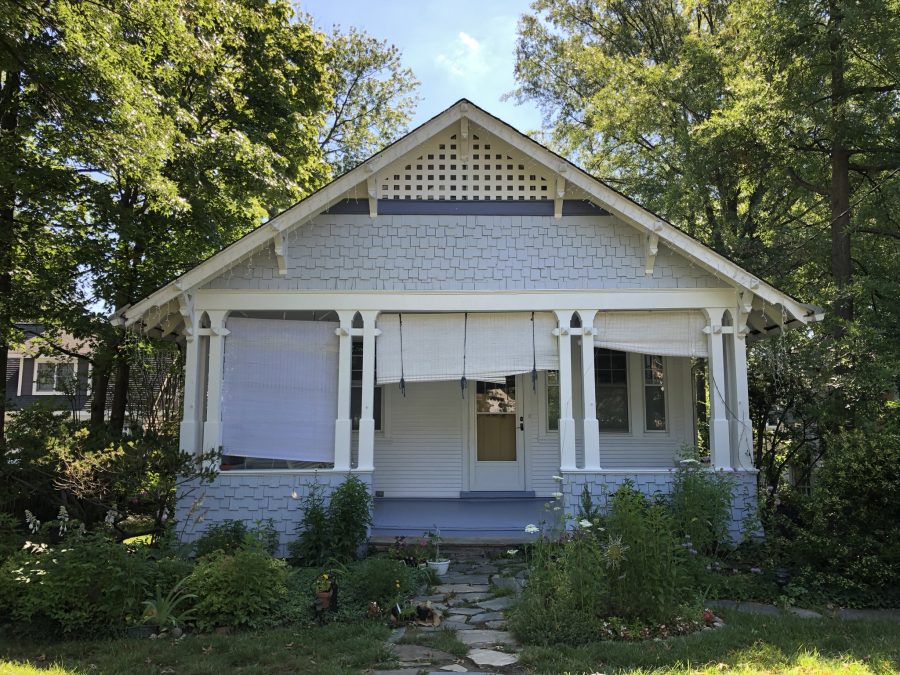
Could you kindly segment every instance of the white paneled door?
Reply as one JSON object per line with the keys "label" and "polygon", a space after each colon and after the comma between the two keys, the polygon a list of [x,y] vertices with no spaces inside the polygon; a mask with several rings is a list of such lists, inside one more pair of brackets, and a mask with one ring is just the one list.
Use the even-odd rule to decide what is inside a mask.
{"label": "white paneled door", "polygon": [[501,382],[491,382],[479,381],[475,383],[474,409],[472,417],[474,421],[473,446],[470,450],[470,490],[475,491],[520,491],[525,489],[524,452],[524,426],[526,417],[522,397],[524,376],[510,376]]}

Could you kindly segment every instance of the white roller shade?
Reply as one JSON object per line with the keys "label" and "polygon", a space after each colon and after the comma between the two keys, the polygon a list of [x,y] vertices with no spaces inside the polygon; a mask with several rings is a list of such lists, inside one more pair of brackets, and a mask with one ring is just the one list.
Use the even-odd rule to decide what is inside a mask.
{"label": "white roller shade", "polygon": [[[548,312],[535,313],[533,325],[530,313],[469,313],[467,319],[465,313],[433,314],[402,314],[402,374],[406,382],[459,380],[464,373],[469,380],[493,380],[514,374],[530,372],[536,363],[537,370],[558,370],[558,344],[552,332],[556,325],[555,317]],[[400,382],[401,376],[401,343],[400,314],[382,314],[377,321],[382,333],[377,340],[377,379],[379,384]]]}
{"label": "white roller shade", "polygon": [[334,334],[339,323],[329,322],[234,318],[226,322],[230,333],[225,339],[222,415],[222,440],[224,453],[240,456],[316,462],[333,462],[335,420],[337,415],[338,351],[339,338]]}
{"label": "white roller shade", "polygon": [[594,326],[598,333],[595,337],[595,346],[644,354],[670,356],[695,357],[708,357],[707,335],[702,330],[707,324],[705,316],[701,311],[613,311],[599,313],[595,319]]}

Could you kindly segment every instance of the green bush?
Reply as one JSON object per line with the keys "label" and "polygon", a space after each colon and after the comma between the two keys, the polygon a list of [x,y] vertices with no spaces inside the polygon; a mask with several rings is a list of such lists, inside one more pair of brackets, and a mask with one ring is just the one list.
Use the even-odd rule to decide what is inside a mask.
{"label": "green bush", "polygon": [[239,549],[232,554],[216,551],[199,560],[184,587],[187,592],[195,594],[197,598],[194,606],[196,623],[201,630],[209,630],[219,626],[237,627],[254,629],[277,624],[284,619],[287,597],[287,567],[285,563],[272,557],[264,551],[251,549]]}
{"label": "green bush", "polygon": [[651,502],[627,482],[611,497],[609,514],[597,522],[580,527],[560,540],[541,537],[530,549],[530,576],[519,602],[511,612],[510,627],[524,642],[532,644],[580,644],[596,640],[610,634],[610,624],[624,620],[640,627],[647,622],[672,622],[693,598],[687,571],[686,549],[681,546],[667,503],[661,501]]}
{"label": "green bush", "polygon": [[260,548],[271,555],[276,552],[278,545],[278,534],[275,528],[273,519],[269,519],[257,521],[254,527],[248,528],[244,522],[230,519],[214,524],[207,528],[195,544],[194,548],[196,557],[206,556],[216,551],[231,553],[247,548]]}
{"label": "green bush", "polygon": [[779,545],[786,564],[794,570],[791,586],[801,601],[856,606],[900,606],[900,488],[900,429],[895,426],[877,430],[845,432],[825,439],[829,454],[817,472],[810,497],[795,496],[796,517],[778,520]]}
{"label": "green bush", "polygon": [[676,472],[671,499],[671,507],[675,523],[680,533],[685,536],[698,552],[705,554],[714,554],[719,545],[729,541],[728,526],[730,519],[733,481],[728,477],[687,465]]}
{"label": "green bush", "polygon": [[10,555],[21,549],[25,540],[19,520],[10,514],[4,513],[0,513],[0,563]]}
{"label": "green bush", "polygon": [[355,559],[366,540],[371,522],[372,499],[367,486],[357,476],[349,475],[345,481],[333,491],[327,507],[322,485],[316,483],[310,484],[308,493],[301,501],[303,516],[301,523],[297,528],[298,538],[288,545],[289,556],[292,563],[305,566],[321,566],[333,561],[344,563]]}
{"label": "green bush", "polygon": [[148,561],[125,546],[98,534],[70,535],[57,547],[37,547],[14,554],[0,567],[0,615],[14,630],[46,636],[56,634],[97,634],[124,627],[127,621],[140,615],[146,581]]}

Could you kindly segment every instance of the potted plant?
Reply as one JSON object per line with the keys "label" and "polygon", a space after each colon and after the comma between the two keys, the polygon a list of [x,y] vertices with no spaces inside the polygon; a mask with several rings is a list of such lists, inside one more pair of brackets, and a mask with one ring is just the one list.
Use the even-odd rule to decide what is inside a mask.
{"label": "potted plant", "polygon": [[428,542],[431,554],[427,562],[428,567],[434,571],[437,576],[446,576],[451,560],[441,557],[440,550],[440,546],[441,538],[439,529],[435,527],[435,531],[430,531],[424,534]]}
{"label": "potted plant", "polygon": [[327,572],[321,574],[316,578],[314,586],[314,606],[317,613],[325,611],[332,608],[333,595],[335,588],[334,581]]}

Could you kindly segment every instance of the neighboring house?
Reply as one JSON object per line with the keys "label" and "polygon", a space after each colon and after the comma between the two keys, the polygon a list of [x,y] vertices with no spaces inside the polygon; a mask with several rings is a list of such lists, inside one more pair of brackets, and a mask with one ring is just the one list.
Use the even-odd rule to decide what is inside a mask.
{"label": "neighboring house", "polygon": [[48,334],[42,325],[21,323],[15,325],[24,335],[24,342],[8,352],[6,383],[7,413],[13,413],[36,402],[40,402],[71,413],[80,419],[89,416],[89,362],[85,356],[90,352],[87,345],[67,334]]}
{"label": "neighboring house", "polygon": [[627,479],[649,494],[670,492],[680,448],[696,444],[692,359],[708,360],[711,467],[734,478],[731,532],[736,538],[757,497],[748,404],[745,342],[820,319],[819,311],[778,290],[464,99],[362,164],[120,314],[126,325],[157,335],[180,335],[186,342],[186,379],[181,445],[190,452],[222,448],[227,470],[179,504],[186,539],[219,520],[273,518],[286,542],[301,517],[297,501],[315,480],[328,492],[352,471],[369,485],[375,499],[373,536],[386,538],[440,527],[446,538],[519,539],[526,524],[549,518],[543,505],[559,491],[561,508],[574,515],[584,486],[599,503]]}

